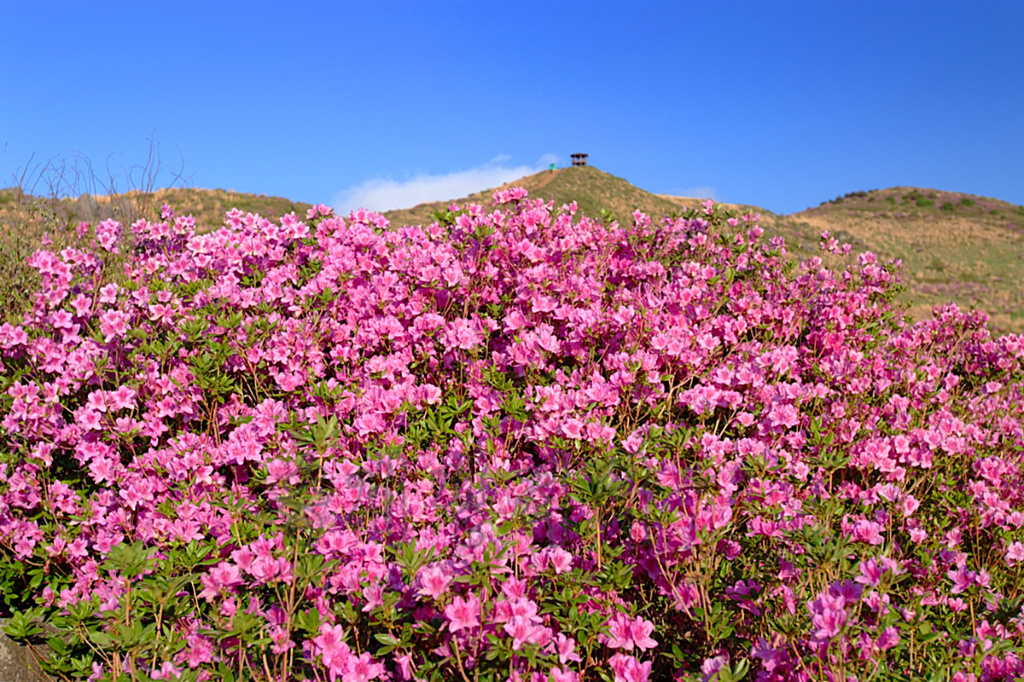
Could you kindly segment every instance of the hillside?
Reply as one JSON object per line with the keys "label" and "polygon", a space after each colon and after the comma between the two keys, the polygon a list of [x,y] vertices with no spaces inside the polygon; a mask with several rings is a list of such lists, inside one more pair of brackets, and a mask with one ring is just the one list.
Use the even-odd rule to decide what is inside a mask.
{"label": "hillside", "polygon": [[904,298],[911,303],[910,315],[917,320],[927,315],[934,304],[954,301],[963,306],[975,306],[990,313],[992,327],[1003,332],[1024,332],[1024,231],[1024,208],[1001,200],[933,189],[897,187],[888,189],[853,193],[786,217],[791,223],[808,225],[818,232],[825,229],[849,235],[885,259],[898,258],[903,260],[903,280],[907,288]]}
{"label": "hillside", "polygon": [[168,203],[178,215],[194,215],[199,232],[211,231],[223,225],[225,212],[233,208],[255,213],[274,221],[292,211],[304,216],[310,205],[279,197],[241,193],[219,189],[161,189],[151,192],[129,192],[110,196],[83,194],[77,198],[32,196],[15,187],[0,189],[0,322],[21,314],[38,282],[38,276],[25,261],[47,238],[56,250],[77,244],[73,228],[83,221],[95,226],[100,221],[113,218],[126,227],[143,217],[153,221],[159,219],[161,206]]}
{"label": "hillside", "polygon": [[[1024,208],[1000,200],[933,189],[898,187],[881,190],[853,192],[789,216],[747,204],[725,204],[739,213],[758,213],[767,232],[785,237],[791,253],[798,258],[818,253],[819,235],[826,230],[858,251],[871,250],[884,259],[902,259],[903,299],[913,320],[926,318],[934,305],[954,301],[964,307],[977,307],[991,314],[991,326],[999,332],[1024,332],[1024,291],[1018,283],[1024,280]],[[155,217],[160,205],[168,202],[178,214],[193,214],[201,231],[221,226],[224,212],[234,207],[275,220],[292,211],[302,215],[311,205],[280,198],[214,189],[163,189],[149,194],[131,193],[111,198],[89,196],[53,201],[25,196],[15,189],[0,190],[0,236],[13,233],[22,244],[16,250],[19,254],[32,247],[48,224],[115,217],[128,224],[140,215]],[[583,213],[627,222],[635,208],[657,217],[695,207],[702,199],[653,194],[592,166],[543,171],[508,183],[501,187],[522,186],[534,197],[553,201],[556,207],[576,201]],[[453,203],[490,205],[493,188],[461,198],[422,204],[384,214],[393,225],[430,223],[432,213]]]}
{"label": "hillside", "polygon": [[[515,180],[499,187],[478,192],[462,198],[420,204],[412,208],[388,211],[384,214],[394,225],[431,223],[433,213],[454,203],[462,205],[472,203],[489,206],[494,191],[515,186],[527,189],[532,197],[553,201],[556,207],[576,201],[580,210],[587,215],[598,216],[607,210],[611,218],[620,221],[629,220],[633,210],[639,209],[649,215],[658,217],[681,212],[698,206],[705,199],[651,193],[592,166],[583,166],[544,171]],[[761,214],[761,225],[770,231],[785,237],[794,253],[812,253],[817,251],[821,230],[795,216],[780,215],[760,207],[744,204],[724,203],[726,207],[741,214],[749,212]],[[842,234],[856,246],[867,248],[851,234]]]}
{"label": "hillside", "polygon": [[[903,260],[902,280],[906,288],[901,297],[914,320],[926,318],[934,305],[953,301],[965,308],[976,307],[989,312],[993,329],[1002,332],[1024,333],[1024,291],[1019,284],[1024,278],[1024,208],[996,199],[932,189],[899,187],[882,190],[853,192],[789,216],[747,204],[724,204],[739,213],[758,213],[767,232],[785,237],[790,251],[797,258],[817,253],[820,234],[827,230],[842,242],[850,243],[856,252],[869,250],[886,260]],[[698,206],[702,199],[653,194],[591,166],[545,171],[503,185],[524,187],[535,197],[553,200],[556,207],[574,200],[586,214],[598,216],[604,209],[621,222],[637,208],[656,217]],[[452,203],[489,203],[493,188],[454,201],[429,203],[385,213],[393,224],[418,224],[430,222],[432,213]]]}
{"label": "hillside", "polygon": [[[628,218],[633,211],[639,209],[651,215],[661,215],[680,210],[680,205],[675,200],[650,193],[631,184],[627,181],[590,166],[582,166],[543,171],[514,181],[500,187],[482,191],[454,201],[459,204],[476,203],[489,206],[494,190],[516,186],[526,188],[532,197],[550,200],[557,206],[575,201],[585,215],[600,216],[602,210],[610,211],[612,218],[621,221]],[[390,222],[398,224],[416,224],[429,223],[433,212],[449,205],[452,201],[439,201],[421,204],[409,209],[396,210],[385,213]]]}
{"label": "hillside", "polygon": [[201,231],[214,229],[222,224],[225,212],[233,208],[258,214],[270,220],[276,220],[290,212],[302,214],[312,205],[285,198],[236,192],[232,190],[180,188],[160,189],[150,192],[131,192],[110,196],[84,194],[77,198],[48,198],[29,195],[16,188],[0,189],[0,227],[62,221],[67,222],[81,220],[92,222],[114,217],[124,223],[129,223],[140,217],[156,219],[163,204],[168,204],[180,215],[193,214]]}

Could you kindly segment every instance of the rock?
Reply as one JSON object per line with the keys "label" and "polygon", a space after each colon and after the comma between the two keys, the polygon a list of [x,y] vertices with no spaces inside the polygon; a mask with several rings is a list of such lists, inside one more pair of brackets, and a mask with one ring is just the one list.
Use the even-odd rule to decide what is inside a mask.
{"label": "rock", "polygon": [[[19,645],[0,631],[0,682],[52,682],[52,678],[45,674],[36,661],[32,651],[28,646]],[[0,627],[6,623],[0,620]]]}

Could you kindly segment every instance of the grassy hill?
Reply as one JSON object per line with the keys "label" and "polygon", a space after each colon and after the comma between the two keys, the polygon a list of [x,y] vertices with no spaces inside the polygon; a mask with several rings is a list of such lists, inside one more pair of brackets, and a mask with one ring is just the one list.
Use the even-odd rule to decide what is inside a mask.
{"label": "grassy hill", "polygon": [[934,304],[955,301],[962,306],[977,306],[992,315],[991,326],[1001,331],[1024,332],[1024,208],[1001,200],[933,189],[897,187],[867,192],[855,192],[787,217],[792,223],[807,225],[819,232],[824,229],[851,235],[858,244],[862,244],[882,257],[902,259],[906,301],[911,304],[910,314],[916,319],[926,316]]}
{"label": "grassy hill", "polygon": [[[904,299],[914,320],[927,317],[933,305],[953,301],[964,307],[976,306],[991,314],[993,328],[1002,332],[1024,333],[1024,208],[1000,200],[932,189],[898,187],[881,190],[853,192],[789,216],[746,204],[726,204],[739,212],[760,213],[762,226],[771,234],[783,235],[796,258],[816,254],[820,232],[827,230],[842,241],[853,244],[855,251],[871,250],[884,259],[903,259]],[[311,205],[280,198],[215,189],[164,189],[149,193],[129,193],[111,197],[83,196],[77,199],[48,200],[26,196],[16,189],[0,190],[0,251],[10,252],[12,238],[20,243],[17,254],[35,247],[46,225],[77,220],[95,221],[113,216],[128,224],[141,214],[154,219],[161,204],[168,203],[180,214],[193,213],[201,230],[214,229],[222,223],[224,212],[234,207],[275,220],[292,211],[302,215]],[[612,219],[628,221],[635,208],[657,217],[697,206],[702,199],[653,194],[591,166],[543,171],[503,185],[525,187],[533,197],[552,201],[557,206],[575,201],[586,215],[599,216],[606,210]],[[461,198],[421,204],[412,208],[390,211],[385,214],[394,225],[431,223],[431,214],[453,203],[490,205],[493,188]]]}
{"label": "grassy hill", "polygon": [[[1024,208],[996,199],[930,189],[897,187],[883,190],[853,192],[789,216],[746,204],[726,204],[740,213],[758,213],[767,232],[785,237],[791,253],[798,258],[817,253],[820,234],[827,229],[841,241],[852,244],[856,252],[870,250],[884,259],[902,259],[902,278],[906,288],[903,297],[912,319],[926,318],[934,305],[954,301],[963,307],[978,307],[991,314],[991,326],[998,331],[1024,333]],[[509,183],[501,187],[522,186],[534,197],[553,200],[556,206],[575,200],[585,214],[597,216],[607,209],[616,220],[627,220],[636,207],[655,217],[697,206],[702,199],[653,194],[591,166],[540,172]],[[385,214],[393,224],[430,223],[432,213],[453,201],[428,203]],[[492,188],[453,202],[489,205]]]}
{"label": "grassy hill", "polygon": [[[493,188],[454,200],[458,204],[475,203],[489,207],[492,193],[496,190],[515,186],[526,188],[532,197],[553,201],[556,207],[576,201],[580,210],[587,215],[598,217],[602,210],[609,211],[614,219],[622,221],[628,219],[632,212],[638,208],[648,214],[661,216],[680,209],[680,205],[672,199],[647,192],[622,179],[590,166],[581,166],[544,171],[519,179],[498,188]],[[452,201],[441,201],[421,204],[408,209],[390,211],[385,214],[393,224],[416,224],[429,223],[431,214],[435,211],[447,207]]]}
{"label": "grassy hill", "polygon": [[162,189],[151,192],[130,192],[110,196],[82,195],[77,198],[41,197],[29,195],[18,188],[0,189],[0,321],[21,315],[39,278],[27,265],[26,258],[39,248],[46,234],[57,249],[74,243],[73,229],[81,220],[94,224],[104,219],[115,218],[127,227],[141,217],[157,221],[162,204],[170,204],[178,215],[193,214],[200,232],[213,230],[223,224],[224,213],[234,207],[275,220],[292,211],[302,216],[311,205],[283,198],[221,190],[191,189]]}
{"label": "grassy hill", "polygon": [[225,212],[233,208],[258,214],[272,221],[292,211],[302,216],[312,205],[279,197],[236,192],[232,190],[179,188],[159,189],[152,192],[131,192],[110,196],[84,194],[77,198],[47,198],[28,195],[16,188],[0,189],[0,227],[17,225],[24,228],[48,222],[52,224],[82,220],[93,222],[113,217],[128,225],[141,217],[158,220],[160,207],[164,204],[170,205],[178,215],[193,214],[201,231],[217,229],[223,222]]}

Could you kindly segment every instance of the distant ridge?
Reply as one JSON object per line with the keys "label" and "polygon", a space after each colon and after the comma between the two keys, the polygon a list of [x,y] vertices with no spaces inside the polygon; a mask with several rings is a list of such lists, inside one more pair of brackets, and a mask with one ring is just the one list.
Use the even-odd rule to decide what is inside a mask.
{"label": "distant ridge", "polygon": [[158,219],[160,208],[164,203],[172,207],[177,215],[193,215],[199,232],[210,231],[223,225],[225,212],[236,207],[244,213],[254,213],[275,222],[282,216],[293,212],[303,217],[312,204],[293,201],[287,198],[236,192],[232,190],[184,188],[157,189],[151,192],[132,191],[112,196],[83,194],[76,198],[51,198],[27,195],[17,188],[0,189],[0,227],[25,221],[31,213],[44,209],[46,213],[67,220],[82,220],[92,223],[112,217],[127,225],[141,217],[150,220]]}

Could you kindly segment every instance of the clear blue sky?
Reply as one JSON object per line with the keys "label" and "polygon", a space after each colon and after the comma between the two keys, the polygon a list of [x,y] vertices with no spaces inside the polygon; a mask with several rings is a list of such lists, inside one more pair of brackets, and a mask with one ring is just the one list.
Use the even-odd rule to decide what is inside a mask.
{"label": "clear blue sky", "polygon": [[191,186],[271,194],[309,202],[374,203],[453,198],[556,161],[567,166],[571,152],[588,152],[592,164],[652,192],[707,195],[791,213],[849,191],[907,185],[968,192],[1024,203],[1024,1],[779,0],[703,2],[438,1],[282,2],[119,2],[2,0],[0,131],[6,185],[18,170],[52,157],[83,153],[102,174],[108,162],[130,166],[145,163],[151,138],[158,146],[165,171],[182,166]]}

